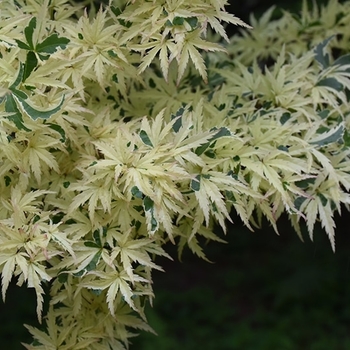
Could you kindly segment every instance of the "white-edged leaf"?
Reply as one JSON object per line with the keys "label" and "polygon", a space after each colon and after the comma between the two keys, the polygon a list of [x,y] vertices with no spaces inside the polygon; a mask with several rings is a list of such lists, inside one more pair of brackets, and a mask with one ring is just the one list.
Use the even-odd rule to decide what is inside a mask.
{"label": "white-edged leaf", "polygon": [[32,120],[43,119],[49,119],[51,116],[60,111],[65,99],[64,94],[61,99],[61,100],[57,106],[52,109],[43,111],[37,109],[33,107],[28,103],[26,101],[21,94],[17,90],[13,90],[13,96],[17,102],[28,115]]}
{"label": "white-edged leaf", "polygon": [[339,124],[339,125],[332,128],[328,131],[318,135],[312,138],[309,142],[311,144],[315,144],[318,146],[323,146],[328,144],[337,142],[342,139],[345,130],[344,125],[343,123]]}

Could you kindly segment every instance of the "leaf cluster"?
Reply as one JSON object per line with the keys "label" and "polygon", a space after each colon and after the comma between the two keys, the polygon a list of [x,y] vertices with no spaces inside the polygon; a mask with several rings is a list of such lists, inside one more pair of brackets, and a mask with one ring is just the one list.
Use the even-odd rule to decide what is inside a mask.
{"label": "leaf cluster", "polygon": [[[50,287],[50,307],[45,317],[46,331],[27,326],[35,339],[26,349],[125,349],[134,335],[130,329],[150,331],[143,308],[153,300],[152,270],[163,270],[155,261],[157,256],[170,257],[162,247],[169,241],[178,245],[180,257],[185,246],[204,259],[202,240],[224,241],[213,233],[214,224],[219,224],[224,231],[234,212],[250,229],[258,228],[265,217],[278,233],[278,219],[284,212],[302,239],[300,222],[305,221],[311,239],[316,221],[320,221],[335,248],[333,213],[350,204],[349,119],[350,75],[349,36],[345,26],[349,5],[330,1],[326,8],[308,10],[305,4],[300,17],[285,12],[278,20],[271,20],[272,9],[259,20],[252,19],[253,29],[245,29],[240,37],[226,38],[223,23],[247,26],[224,9],[226,2],[221,0],[171,1],[112,1],[105,7],[87,10],[67,0],[5,0],[0,3],[0,265],[3,300],[12,277],[36,291],[38,316],[41,321],[45,283]],[[321,24],[312,24],[317,16]],[[228,41],[224,46],[218,37]]]}

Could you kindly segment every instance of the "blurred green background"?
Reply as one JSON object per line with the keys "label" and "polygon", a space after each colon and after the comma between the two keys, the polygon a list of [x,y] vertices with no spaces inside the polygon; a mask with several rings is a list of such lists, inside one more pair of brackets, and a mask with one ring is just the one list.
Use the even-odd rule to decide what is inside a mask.
{"label": "blurred green background", "polygon": [[[147,309],[148,320],[159,336],[143,333],[134,339],[130,350],[194,350],[198,349],[213,350],[342,350],[350,349],[350,253],[349,214],[344,210],[344,217],[337,217],[336,254],[332,252],[326,233],[316,228],[313,242],[306,236],[303,244],[290,227],[286,218],[279,222],[280,237],[267,226],[253,233],[241,226],[239,222],[230,226],[226,239],[229,243],[223,244],[213,242],[204,247],[208,257],[213,263],[208,263],[185,251],[182,263],[177,260],[176,248],[170,245],[165,248],[174,258],[174,262],[159,258],[158,263],[165,268],[166,273],[154,272],[155,307]],[[30,342],[31,338],[22,323],[37,325],[35,310],[35,294],[33,290],[17,287],[12,283],[7,293],[6,305],[0,300],[0,339],[1,349],[12,350],[23,349],[19,341]],[[250,10],[260,14],[274,4],[297,10],[300,1],[251,1],[232,1],[230,11],[247,21]]]}

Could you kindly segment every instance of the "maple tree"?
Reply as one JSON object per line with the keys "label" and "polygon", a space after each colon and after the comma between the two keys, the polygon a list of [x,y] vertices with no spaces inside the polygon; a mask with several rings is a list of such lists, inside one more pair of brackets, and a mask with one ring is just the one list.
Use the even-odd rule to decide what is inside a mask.
{"label": "maple tree", "polygon": [[[251,18],[253,29],[225,10],[226,0],[165,1],[112,1],[98,9],[90,2],[89,11],[81,4],[66,0],[3,0],[0,4],[0,264],[3,300],[12,278],[36,291],[38,320],[42,320],[44,294],[43,283],[50,287],[50,306],[45,318],[46,330],[26,326],[35,339],[26,349],[126,349],[133,335],[130,329],[153,330],[147,325],[144,307],[153,300],[152,269],[163,270],[156,262],[156,256],[170,257],[162,247],[169,241],[178,245],[180,255],[186,245],[199,257],[206,258],[198,238],[223,241],[213,233],[213,226],[218,223],[224,231],[234,211],[249,229],[258,228],[264,216],[278,233],[277,220],[284,212],[301,238],[300,221],[305,221],[311,239],[316,221],[320,221],[335,249],[335,231],[334,212],[350,204],[349,119],[350,74],[349,35],[346,25],[349,21],[349,2],[341,4],[334,0],[324,7],[309,9],[305,0],[300,18],[285,12],[279,19],[272,19],[273,8],[259,20]],[[228,39],[223,23],[242,26],[242,34]]]}

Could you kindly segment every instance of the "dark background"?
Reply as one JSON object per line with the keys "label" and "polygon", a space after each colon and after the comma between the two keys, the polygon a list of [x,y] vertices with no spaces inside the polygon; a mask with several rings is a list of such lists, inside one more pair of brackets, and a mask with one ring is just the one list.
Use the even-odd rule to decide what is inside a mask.
{"label": "dark background", "polygon": [[[297,350],[301,349],[316,350],[350,350],[350,242],[348,214],[344,209],[343,217],[337,217],[336,254],[332,252],[327,236],[319,227],[315,231],[313,243],[305,233],[303,244],[292,230],[287,220],[283,219],[279,222],[280,236],[276,235],[268,225],[253,233],[244,228],[237,219],[235,225],[231,225],[226,238],[227,244],[211,242],[205,248],[208,258],[214,263],[208,263],[185,251],[182,263],[177,260],[175,247],[168,245],[167,250],[174,258],[173,262],[163,259],[157,261],[166,269],[165,273],[154,272],[154,288],[156,297],[153,308],[149,308],[146,313],[158,336],[145,333],[133,340],[132,350],[194,350],[198,349],[213,350]],[[20,341],[30,342],[31,338],[22,323],[36,324],[34,291],[17,287],[13,283],[8,290],[6,304],[0,303],[0,339],[1,349],[17,350],[22,348]],[[250,10],[258,15],[274,4],[297,11],[300,1],[267,1],[250,0],[233,2],[229,11],[248,22]]]}
{"label": "dark background", "polygon": [[303,244],[292,230],[285,218],[279,223],[280,235],[276,235],[268,226],[253,233],[238,224],[231,226],[226,237],[228,244],[210,243],[206,249],[207,255],[212,264],[200,260],[188,252],[184,257],[182,263],[164,261],[165,273],[154,273],[155,303],[154,308],[148,310],[149,321],[158,333],[158,337],[151,334],[144,334],[134,340],[134,349],[150,350],[155,349],[173,350],[177,349],[188,350],[202,349],[211,350],[331,350],[350,349],[350,257],[349,252],[350,242],[347,214],[342,218],[337,217],[336,254],[332,252],[328,238],[317,226],[313,243],[306,235]]}
{"label": "dark background", "polygon": [[[275,6],[280,8],[287,9],[293,12],[299,12],[302,2],[301,0],[288,0],[290,1],[282,0],[277,0],[273,1],[269,0],[254,0],[238,1],[232,0],[228,2],[231,4],[227,7],[228,11],[234,14],[244,20],[249,21],[249,13],[254,13],[257,18],[260,15],[272,6]],[[319,5],[329,3],[325,0],[318,0],[315,2]],[[308,4],[312,5],[312,1],[307,0]],[[338,2],[344,2],[343,0]]]}

